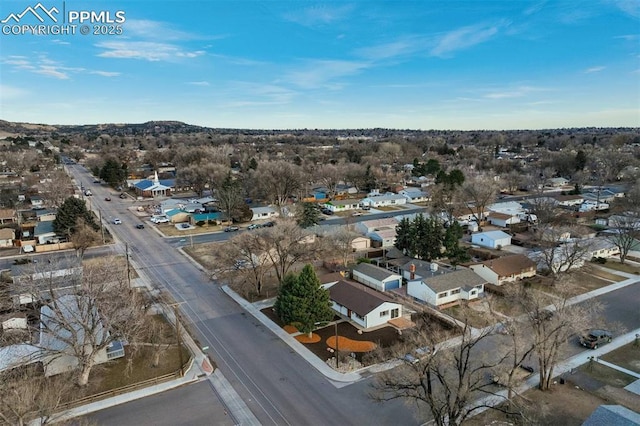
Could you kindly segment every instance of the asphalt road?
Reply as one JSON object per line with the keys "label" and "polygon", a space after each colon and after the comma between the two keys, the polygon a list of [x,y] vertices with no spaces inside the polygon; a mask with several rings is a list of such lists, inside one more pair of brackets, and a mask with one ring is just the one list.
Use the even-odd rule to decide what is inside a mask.
{"label": "asphalt road", "polygon": [[184,425],[191,424],[217,426],[231,426],[235,423],[226,411],[224,406],[207,380],[188,386],[184,386],[179,388],[122,405],[109,410],[105,410],[92,414],[87,418],[91,424],[129,426],[149,425],[162,426]]}
{"label": "asphalt road", "polygon": [[[134,225],[140,221],[125,210],[132,203],[112,197],[112,202],[103,201],[109,190],[93,183],[93,178],[82,168],[73,165],[70,168],[78,181],[93,190],[92,205],[100,210],[105,221],[117,216],[122,219],[122,225],[110,225],[111,231],[122,242],[128,245],[131,257],[144,271],[154,285],[171,293],[176,301],[183,302],[180,309],[190,322],[196,338],[202,346],[208,346],[210,353],[223,373],[254,414],[263,425],[359,425],[418,424],[411,411],[400,401],[380,405],[373,402],[367,395],[368,385],[367,381],[338,389],[269,331],[252,317],[246,314],[205,275],[169,245],[151,229],[136,229]],[[196,415],[192,418],[183,418],[182,424],[199,424]],[[183,403],[176,399],[174,406],[178,409]],[[150,419],[144,424],[156,424]],[[105,424],[119,424],[107,420]]]}

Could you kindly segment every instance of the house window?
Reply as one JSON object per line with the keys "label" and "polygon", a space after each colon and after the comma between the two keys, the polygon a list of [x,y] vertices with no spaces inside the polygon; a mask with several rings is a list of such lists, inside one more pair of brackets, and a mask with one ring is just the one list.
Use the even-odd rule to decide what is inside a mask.
{"label": "house window", "polygon": [[365,318],[360,315],[354,312],[355,317],[360,320],[365,320],[363,319]]}
{"label": "house window", "polygon": [[476,285],[475,288],[479,290],[481,290],[483,286],[481,285]]}
{"label": "house window", "polygon": [[442,292],[444,293],[439,293],[437,296],[437,298],[442,298],[447,297],[448,292],[447,294],[447,292]]}
{"label": "house window", "polygon": [[384,317],[389,315],[389,311],[387,310],[383,311],[380,312],[380,317]]}
{"label": "house window", "polygon": [[397,318],[399,315],[399,308],[395,308],[391,310],[391,318]]}
{"label": "house window", "polygon": [[475,296],[477,292],[476,290],[472,290],[470,293],[470,296]]}
{"label": "house window", "polygon": [[453,295],[458,294],[460,293],[460,289],[455,289],[451,291],[450,294]]}

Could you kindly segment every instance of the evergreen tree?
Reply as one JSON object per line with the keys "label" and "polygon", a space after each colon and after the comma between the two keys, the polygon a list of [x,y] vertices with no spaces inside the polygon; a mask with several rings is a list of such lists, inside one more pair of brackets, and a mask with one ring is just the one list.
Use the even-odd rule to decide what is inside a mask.
{"label": "evergreen tree", "polygon": [[412,225],[409,219],[405,217],[401,219],[401,220],[396,228],[396,239],[394,245],[396,248],[405,254],[411,256],[413,252],[412,249],[412,245],[414,240],[412,233]]}
{"label": "evergreen tree", "polygon": [[441,170],[441,166],[438,160],[434,159],[429,159],[426,164],[425,169],[425,174],[433,175],[437,175],[440,171]]}
{"label": "evergreen tree", "polygon": [[363,190],[369,192],[377,187],[377,183],[376,179],[371,170],[371,166],[369,164],[366,168],[366,169],[365,173],[363,177]]}
{"label": "evergreen tree", "polygon": [[297,217],[297,221],[298,225],[302,228],[307,228],[316,225],[320,222],[320,212],[318,207],[316,204],[308,202],[303,202],[300,209],[298,211]]}
{"label": "evergreen tree", "polygon": [[279,293],[274,306],[275,312],[284,323],[294,325],[303,333],[311,334],[317,323],[331,320],[334,315],[331,305],[328,291],[322,287],[320,282],[312,265],[306,264],[299,275],[289,274],[282,281]]}
{"label": "evergreen tree", "polygon": [[99,177],[112,187],[116,187],[122,184],[126,178],[126,166],[121,165],[117,160],[113,159],[107,159],[100,171]]}
{"label": "evergreen tree", "polygon": [[68,197],[57,210],[56,217],[53,223],[53,229],[56,234],[69,237],[76,232],[77,223],[78,218],[82,218],[85,224],[96,230],[101,229],[96,223],[93,214],[88,210],[84,201],[74,197]]}

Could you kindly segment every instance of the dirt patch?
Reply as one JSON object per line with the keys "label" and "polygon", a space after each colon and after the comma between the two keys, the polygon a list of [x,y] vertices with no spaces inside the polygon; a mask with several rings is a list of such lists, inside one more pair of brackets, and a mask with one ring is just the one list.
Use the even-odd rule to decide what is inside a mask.
{"label": "dirt patch", "polygon": [[320,342],[321,338],[318,334],[314,333],[312,333],[310,337],[306,334],[301,334],[297,336],[295,336],[295,339],[301,343],[305,344],[308,343],[315,343]]}
{"label": "dirt patch", "polygon": [[[376,344],[370,341],[362,341],[352,340],[347,338],[343,336],[338,336],[337,341],[339,350],[357,353],[368,352],[373,351],[377,346]],[[330,336],[326,342],[329,348],[336,349],[336,336]]]}
{"label": "dirt patch", "polygon": [[299,332],[299,331],[295,326],[289,325],[285,325],[283,328],[287,333],[292,334]]}

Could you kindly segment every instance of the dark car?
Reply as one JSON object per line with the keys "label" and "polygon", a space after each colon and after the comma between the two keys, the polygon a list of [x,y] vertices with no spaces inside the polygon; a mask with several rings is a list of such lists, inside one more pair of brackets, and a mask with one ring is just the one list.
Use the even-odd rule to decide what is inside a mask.
{"label": "dark car", "polygon": [[275,226],[275,222],[269,221],[270,222],[266,222],[261,226],[266,227],[271,227]]}
{"label": "dark car", "polygon": [[111,198],[109,197],[105,197],[105,201],[111,201]]}
{"label": "dark car", "polygon": [[122,193],[119,195],[119,199],[120,198],[122,199],[127,198],[126,194]]}
{"label": "dark car", "polygon": [[229,226],[225,228],[224,227],[224,232],[234,232],[239,230],[239,227],[237,226]]}
{"label": "dark car", "polygon": [[135,227],[138,229],[143,229],[145,228],[144,224],[137,224]]}
{"label": "dark car", "polygon": [[587,332],[580,337],[580,344],[585,347],[592,349],[598,349],[599,345],[611,342],[612,338],[612,333],[606,330],[600,329],[592,329]]}

